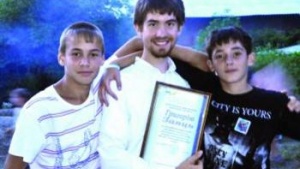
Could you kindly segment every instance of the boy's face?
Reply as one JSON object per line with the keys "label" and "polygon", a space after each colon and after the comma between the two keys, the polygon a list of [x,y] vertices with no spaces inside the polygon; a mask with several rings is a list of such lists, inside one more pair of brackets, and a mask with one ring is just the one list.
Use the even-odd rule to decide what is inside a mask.
{"label": "boy's face", "polygon": [[150,56],[161,58],[159,57],[164,57],[168,56],[170,52],[176,43],[177,37],[180,33],[180,26],[179,26],[175,16],[172,14],[161,14],[157,12],[151,12],[146,15],[146,16],[145,20],[142,26],[140,27],[136,25],[136,29],[138,34],[139,34],[143,41],[144,45],[144,49],[147,55],[152,55]]}
{"label": "boy's face", "polygon": [[245,83],[247,82],[248,68],[248,66],[252,65],[254,60],[254,56],[253,54],[247,55],[247,53],[245,49],[242,44],[238,41],[235,42],[231,40],[230,39],[229,43],[224,43],[221,45],[216,47],[213,51],[211,60],[208,61],[208,64],[211,70],[215,72],[219,77],[221,81],[222,82],[227,84],[238,83],[240,82]]}
{"label": "boy's face", "polygon": [[80,38],[68,37],[66,41],[66,50],[65,54],[60,54],[59,57],[59,62],[65,69],[65,75],[70,82],[75,83],[81,85],[90,85],[94,79],[97,75],[100,67],[103,63],[104,62],[104,58],[102,53],[100,44],[99,44],[95,41],[92,43],[88,43],[83,39],[85,38]]}

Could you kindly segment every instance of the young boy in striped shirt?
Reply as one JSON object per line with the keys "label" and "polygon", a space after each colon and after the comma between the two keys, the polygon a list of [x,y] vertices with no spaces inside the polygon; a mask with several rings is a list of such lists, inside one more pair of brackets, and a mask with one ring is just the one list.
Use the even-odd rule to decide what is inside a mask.
{"label": "young boy in striped shirt", "polygon": [[100,157],[97,151],[98,142],[101,107],[97,94],[98,87],[94,80],[97,76],[100,68],[104,61],[104,40],[101,30],[96,26],[90,23],[84,22],[77,22],[67,27],[61,34],[58,58],[58,63],[64,67],[64,75],[59,81],[33,96],[25,105],[22,110],[16,126],[16,130],[11,143],[5,167],[7,169],[13,169],[24,168],[28,163],[31,168],[37,169],[40,168],[83,168],[96,169],[100,168]]}

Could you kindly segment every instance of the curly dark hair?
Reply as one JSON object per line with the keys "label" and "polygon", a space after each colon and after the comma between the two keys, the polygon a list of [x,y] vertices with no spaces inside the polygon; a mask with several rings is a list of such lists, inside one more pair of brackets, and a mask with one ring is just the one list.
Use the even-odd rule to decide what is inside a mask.
{"label": "curly dark hair", "polygon": [[244,47],[245,48],[248,55],[252,52],[252,39],[250,35],[245,31],[242,28],[234,26],[228,26],[230,27],[225,27],[218,29],[212,31],[206,41],[206,51],[209,57],[209,59],[211,59],[213,50],[214,50],[217,45],[221,45],[224,43],[229,43],[229,41],[235,41],[233,42],[239,41]]}

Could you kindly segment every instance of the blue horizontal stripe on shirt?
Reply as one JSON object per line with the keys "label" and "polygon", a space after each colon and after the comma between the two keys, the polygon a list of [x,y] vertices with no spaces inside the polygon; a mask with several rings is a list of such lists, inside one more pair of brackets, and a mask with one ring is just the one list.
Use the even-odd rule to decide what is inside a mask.
{"label": "blue horizontal stripe on shirt", "polygon": [[91,154],[90,153],[89,157],[82,161],[80,161],[75,164],[73,164],[65,166],[48,166],[40,164],[39,165],[41,168],[46,169],[72,169],[78,167],[83,167],[90,163],[92,161],[100,158],[99,153],[97,152],[95,152]]}
{"label": "blue horizontal stripe on shirt", "polygon": [[93,99],[89,104],[79,109],[73,110],[73,109],[57,113],[47,114],[42,116],[38,118],[38,121],[41,122],[44,120],[48,119],[61,117],[64,116],[80,111],[82,109],[84,109],[89,106],[93,105],[95,101]]}
{"label": "blue horizontal stripe on shirt", "polygon": [[74,132],[78,131],[79,130],[87,127],[91,125],[93,125],[96,120],[97,119],[93,119],[89,121],[80,125],[70,128],[60,132],[50,132],[45,135],[46,138],[51,137],[57,137],[68,134]]}
{"label": "blue horizontal stripe on shirt", "polygon": [[98,138],[99,134],[99,132],[97,132],[93,135],[92,135],[90,139],[76,146],[68,147],[62,150],[56,150],[58,151],[54,150],[46,149],[42,150],[42,153],[49,154],[60,154],[71,151],[74,151],[86,146],[86,142],[89,142],[93,140]]}

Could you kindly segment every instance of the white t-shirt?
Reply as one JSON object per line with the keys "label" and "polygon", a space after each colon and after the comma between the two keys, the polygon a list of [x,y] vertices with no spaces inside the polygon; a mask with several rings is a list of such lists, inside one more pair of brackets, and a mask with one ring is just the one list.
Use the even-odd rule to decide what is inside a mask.
{"label": "white t-shirt", "polygon": [[49,86],[49,87],[35,95],[26,103],[21,111],[16,125],[16,129],[10,146],[9,153],[13,155],[23,157],[24,161],[30,164],[30,167],[35,169],[42,168],[87,168],[91,169],[100,168],[100,159],[99,154],[97,151],[100,119],[102,110],[97,95],[97,88],[92,88],[86,101],[80,105],[72,105],[61,98],[56,91],[53,86]]}

